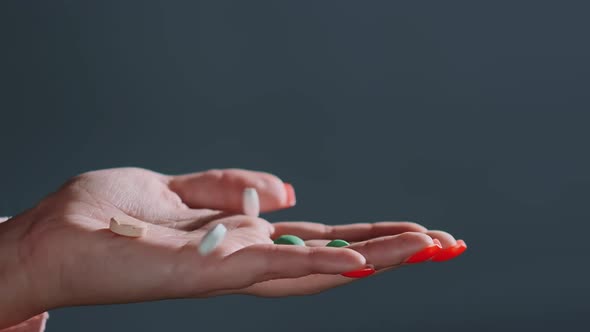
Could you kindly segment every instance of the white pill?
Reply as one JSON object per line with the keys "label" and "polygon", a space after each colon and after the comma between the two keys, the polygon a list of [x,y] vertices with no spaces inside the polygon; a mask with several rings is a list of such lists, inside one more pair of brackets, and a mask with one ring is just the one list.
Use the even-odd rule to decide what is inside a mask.
{"label": "white pill", "polygon": [[249,216],[258,217],[260,212],[260,208],[259,197],[255,188],[246,188],[243,193],[243,210],[244,214]]}
{"label": "white pill", "polygon": [[203,238],[198,248],[199,252],[202,256],[205,256],[212,252],[222,241],[227,231],[226,227],[222,224],[217,224],[214,228],[209,231]]}
{"label": "white pill", "polygon": [[123,236],[132,237],[139,237],[144,236],[147,232],[147,225],[144,223],[136,219],[124,216],[119,216],[111,218],[110,223],[110,230],[115,233]]}

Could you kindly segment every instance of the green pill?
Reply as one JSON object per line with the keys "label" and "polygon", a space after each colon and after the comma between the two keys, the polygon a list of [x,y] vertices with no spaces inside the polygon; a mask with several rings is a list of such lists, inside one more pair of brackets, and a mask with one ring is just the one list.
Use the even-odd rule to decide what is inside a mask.
{"label": "green pill", "polygon": [[350,244],[346,241],[338,239],[334,240],[333,240],[326,245],[328,247],[344,247],[349,245]]}
{"label": "green pill", "polygon": [[305,242],[300,238],[296,236],[292,235],[283,235],[273,241],[275,244],[290,245],[294,245],[305,246]]}

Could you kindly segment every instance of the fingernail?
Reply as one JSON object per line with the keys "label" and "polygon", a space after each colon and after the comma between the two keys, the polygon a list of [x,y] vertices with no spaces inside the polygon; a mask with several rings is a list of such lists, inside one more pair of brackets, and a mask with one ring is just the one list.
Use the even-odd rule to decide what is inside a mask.
{"label": "fingernail", "polygon": [[256,189],[252,188],[246,188],[243,193],[243,210],[244,214],[249,216],[258,217],[260,212],[260,207],[259,198]]}
{"label": "fingernail", "polygon": [[463,253],[467,248],[466,243],[462,240],[457,240],[456,245],[447,248],[440,251],[437,255],[432,258],[432,261],[436,262],[440,262],[450,260],[457,257]]}
{"label": "fingernail", "polygon": [[340,274],[343,276],[351,278],[362,278],[367,277],[375,273],[377,271],[372,267],[374,266],[369,265],[362,269],[347,272]]}
{"label": "fingernail", "polygon": [[406,260],[405,264],[412,264],[424,262],[430,259],[434,256],[438,254],[442,250],[440,242],[437,240],[433,240],[434,244],[427,247],[416,253]]}
{"label": "fingernail", "polygon": [[287,206],[294,206],[296,203],[296,199],[295,192],[293,186],[289,183],[284,183],[285,190],[287,194],[287,200],[286,202]]}

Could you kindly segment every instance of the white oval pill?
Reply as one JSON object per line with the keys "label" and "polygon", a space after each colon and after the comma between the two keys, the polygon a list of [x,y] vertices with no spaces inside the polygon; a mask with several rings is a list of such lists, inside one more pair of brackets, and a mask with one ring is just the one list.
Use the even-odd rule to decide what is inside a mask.
{"label": "white oval pill", "polygon": [[260,208],[259,197],[255,188],[246,188],[243,193],[243,206],[244,214],[249,216],[258,217],[260,212]]}
{"label": "white oval pill", "polygon": [[128,217],[122,216],[119,216],[111,218],[110,223],[110,230],[115,233],[123,236],[132,237],[139,237],[144,236],[147,232],[147,226],[142,222],[136,219]]}
{"label": "white oval pill", "polygon": [[206,256],[216,248],[221,242],[225,236],[227,231],[226,227],[222,224],[218,224],[205,235],[202,240],[198,248],[199,252],[202,256]]}

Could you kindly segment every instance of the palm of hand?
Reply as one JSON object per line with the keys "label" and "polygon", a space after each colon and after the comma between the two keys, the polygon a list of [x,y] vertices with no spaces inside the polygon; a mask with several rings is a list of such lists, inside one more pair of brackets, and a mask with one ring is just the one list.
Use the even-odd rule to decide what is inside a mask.
{"label": "palm of hand", "polygon": [[[51,293],[69,294],[67,303],[85,303],[88,298],[94,301],[98,298],[106,303],[120,300],[124,302],[174,297],[201,296],[226,288],[238,288],[247,286],[251,280],[238,281],[233,278],[215,279],[220,269],[213,261],[219,262],[243,248],[259,244],[271,244],[272,225],[261,219],[204,209],[189,209],[169,187],[169,179],[163,175],[140,169],[117,169],[87,173],[73,179],[42,203],[35,211],[44,218],[38,219],[28,236],[28,251],[35,262],[44,262],[45,271],[35,273],[47,276],[51,285],[61,285]],[[112,233],[107,229],[110,218],[118,215],[128,215],[150,224],[148,233],[145,237],[134,239],[122,237]],[[210,257],[202,258],[198,256],[196,247],[206,231],[221,221],[230,229],[221,246]],[[56,294],[47,297],[61,298]],[[60,262],[57,266],[50,262]]]}
{"label": "palm of hand", "polygon": [[[261,197],[261,208],[267,211],[284,207],[284,193],[281,180],[268,174],[238,170],[204,172],[184,177],[172,177],[142,169],[126,168],[90,172],[74,178],[28,213],[34,222],[27,234],[22,250],[30,263],[31,274],[44,276],[34,282],[46,308],[70,305],[131,302],[173,298],[199,297],[231,293],[240,293],[267,296],[301,295],[315,293],[353,281],[338,274],[362,267],[367,261],[380,269],[399,265],[411,254],[431,244],[432,240],[424,227],[411,223],[389,223],[359,224],[333,227],[311,223],[269,223],[265,220],[232,213],[240,210],[239,198],[244,187],[256,187]],[[148,234],[140,238],[121,237],[107,229],[110,217],[127,215],[148,223]],[[198,255],[197,246],[204,234],[218,223],[223,223],[229,230],[221,246],[205,258]],[[307,247],[273,245],[270,238],[285,233],[297,234],[309,241]],[[331,238],[347,238],[356,242],[348,249],[323,247]]]}

